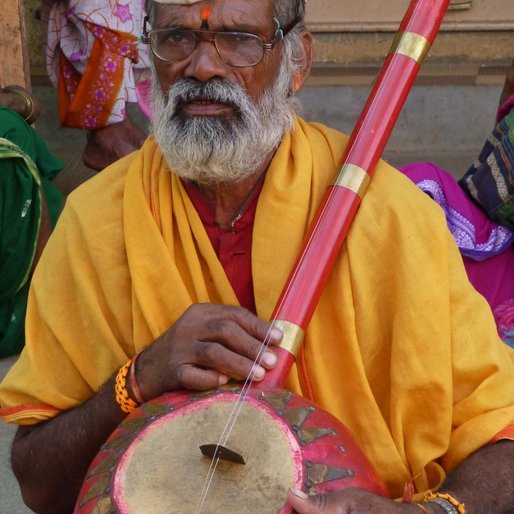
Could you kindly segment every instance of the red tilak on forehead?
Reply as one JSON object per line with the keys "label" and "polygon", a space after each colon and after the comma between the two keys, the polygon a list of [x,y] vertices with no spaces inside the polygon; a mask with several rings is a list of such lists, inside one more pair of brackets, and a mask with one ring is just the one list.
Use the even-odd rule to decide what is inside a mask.
{"label": "red tilak on forehead", "polygon": [[212,13],[212,8],[209,6],[204,6],[201,10],[201,18],[202,22],[201,25],[201,29],[208,30],[209,26],[208,21]]}

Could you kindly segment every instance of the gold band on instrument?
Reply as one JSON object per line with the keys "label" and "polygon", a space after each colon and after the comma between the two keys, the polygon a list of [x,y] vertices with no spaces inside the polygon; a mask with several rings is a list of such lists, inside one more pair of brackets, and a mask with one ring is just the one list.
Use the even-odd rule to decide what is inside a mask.
{"label": "gold band on instrument", "polygon": [[400,54],[412,58],[419,65],[421,65],[425,58],[429,50],[431,45],[427,38],[414,32],[399,32],[395,38],[390,51],[388,55],[395,54]]}
{"label": "gold band on instrument", "polygon": [[297,325],[284,320],[273,320],[273,327],[281,330],[283,334],[283,338],[279,346],[281,348],[287,351],[295,357],[298,355],[305,336],[303,329]]}
{"label": "gold band on instrument", "polygon": [[362,198],[369,184],[371,179],[368,173],[363,169],[358,166],[351,164],[345,164],[342,168],[334,184],[336,186],[344,187],[352,191]]}

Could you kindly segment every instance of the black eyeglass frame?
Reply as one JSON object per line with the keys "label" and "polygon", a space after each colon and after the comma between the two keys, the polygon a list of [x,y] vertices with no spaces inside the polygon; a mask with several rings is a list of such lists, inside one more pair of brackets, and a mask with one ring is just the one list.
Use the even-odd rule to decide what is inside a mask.
{"label": "black eyeglass frame", "polygon": [[[187,31],[193,33],[195,37],[195,44],[191,54],[197,47],[200,39],[196,33],[212,36],[208,41],[213,43],[220,58],[225,64],[234,67],[253,67],[262,62],[267,51],[271,51],[279,41],[283,40],[287,35],[290,32],[302,21],[296,17],[289,25],[282,29],[277,19],[274,19],[278,26],[274,37],[271,41],[267,42],[260,36],[252,33],[237,31],[214,31],[198,29],[186,29],[179,27],[173,27],[171,26],[148,30],[149,17],[145,15],[143,25],[143,32],[140,38],[141,42],[150,46],[152,53],[160,60],[166,62],[180,62],[178,61],[171,61],[158,56],[152,45],[151,33],[155,34],[166,31],[179,30]],[[225,34],[251,36],[260,40],[263,50],[263,54],[259,61],[252,64],[247,64],[239,65],[226,62],[220,52],[216,42],[216,34]]]}

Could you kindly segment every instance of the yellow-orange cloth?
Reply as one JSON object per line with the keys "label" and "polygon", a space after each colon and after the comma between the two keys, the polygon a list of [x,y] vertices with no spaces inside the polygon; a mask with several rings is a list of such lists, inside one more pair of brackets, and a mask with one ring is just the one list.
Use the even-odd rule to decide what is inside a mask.
{"label": "yellow-orange cloth", "polygon": [[[406,483],[414,478],[418,492],[437,487],[448,470],[514,422],[514,355],[497,337],[493,316],[485,300],[472,289],[440,208],[393,168],[380,163],[322,297],[307,334],[305,354],[307,374],[317,402],[345,423],[376,467],[394,497],[401,497]],[[26,347],[0,388],[1,415],[5,421],[28,425],[52,417],[60,410],[72,408],[90,397],[118,367],[169,328],[192,302],[238,303],[198,216],[179,179],[168,171],[152,137],[141,150],[119,161],[72,193],[35,273],[29,303]],[[331,183],[346,141],[342,135],[319,124],[309,124],[299,119],[292,134],[284,138],[269,168],[256,211],[252,256],[256,303],[260,318],[269,319],[307,228],[327,186]],[[298,381],[292,373],[289,387],[296,390]]]}

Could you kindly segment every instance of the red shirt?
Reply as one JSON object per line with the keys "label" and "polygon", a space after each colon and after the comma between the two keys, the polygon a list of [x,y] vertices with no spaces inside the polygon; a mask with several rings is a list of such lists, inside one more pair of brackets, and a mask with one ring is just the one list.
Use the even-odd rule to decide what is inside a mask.
{"label": "red shirt", "polygon": [[262,178],[251,193],[242,210],[232,223],[230,228],[220,227],[215,222],[215,203],[193,183],[188,181],[182,182],[205,228],[212,245],[218,257],[241,305],[254,313],[256,312],[253,286],[251,256],[253,227],[258,199],[263,183]]}

